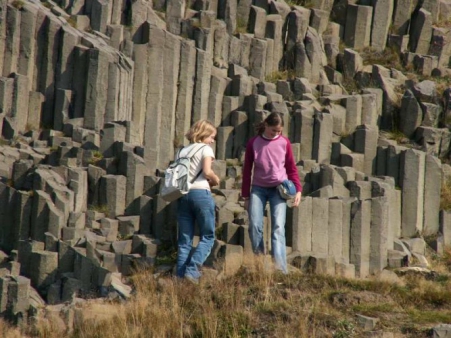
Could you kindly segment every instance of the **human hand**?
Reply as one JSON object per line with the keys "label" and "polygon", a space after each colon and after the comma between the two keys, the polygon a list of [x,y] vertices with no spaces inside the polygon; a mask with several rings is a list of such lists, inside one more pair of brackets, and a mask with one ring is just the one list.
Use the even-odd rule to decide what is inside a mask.
{"label": "human hand", "polygon": [[302,193],[301,192],[297,192],[293,202],[292,205],[293,207],[297,207],[300,203],[302,195]]}
{"label": "human hand", "polygon": [[215,176],[215,177],[208,179],[207,180],[211,188],[212,187],[218,185],[219,185],[220,182],[219,177]]}
{"label": "human hand", "polygon": [[244,207],[247,212],[249,209],[249,199],[246,199],[244,202]]}

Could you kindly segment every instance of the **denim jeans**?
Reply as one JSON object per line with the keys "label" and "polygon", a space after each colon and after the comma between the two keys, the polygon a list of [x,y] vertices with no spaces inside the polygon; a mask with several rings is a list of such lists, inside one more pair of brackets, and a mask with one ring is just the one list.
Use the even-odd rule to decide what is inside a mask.
{"label": "denim jeans", "polygon": [[[195,279],[199,278],[201,274],[199,270],[209,255],[215,240],[215,204],[210,191],[202,189],[189,190],[189,192],[178,200],[178,244],[177,267],[177,276],[181,278],[188,276]],[[195,224],[199,226],[200,242],[192,253],[192,247]]]}
{"label": "denim jeans", "polygon": [[250,221],[249,232],[253,250],[255,254],[265,253],[264,239],[263,234],[263,217],[266,204],[269,200],[271,216],[271,242],[272,254],[277,268],[287,274],[286,251],[285,224],[286,220],[286,209],[287,207],[286,200],[281,197],[276,187],[267,188],[253,185],[251,191],[249,209],[249,217]]}

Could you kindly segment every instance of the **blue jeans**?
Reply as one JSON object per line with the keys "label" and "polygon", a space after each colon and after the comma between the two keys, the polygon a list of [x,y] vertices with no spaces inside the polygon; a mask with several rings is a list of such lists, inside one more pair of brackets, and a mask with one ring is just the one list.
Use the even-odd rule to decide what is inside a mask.
{"label": "blue jeans", "polygon": [[[209,255],[213,246],[215,238],[215,203],[209,190],[194,189],[190,191],[178,200],[178,227],[179,231],[178,236],[177,275],[182,278],[188,276],[195,279],[199,278],[201,274],[199,270]],[[191,255],[195,224],[199,225],[200,241]]]}
{"label": "blue jeans", "polygon": [[263,217],[266,204],[269,200],[271,216],[271,242],[272,254],[277,268],[287,274],[286,249],[285,229],[286,217],[286,200],[281,197],[276,187],[267,188],[253,185],[251,191],[249,209],[249,217],[250,221],[249,232],[253,250],[255,254],[265,253],[263,233]]}

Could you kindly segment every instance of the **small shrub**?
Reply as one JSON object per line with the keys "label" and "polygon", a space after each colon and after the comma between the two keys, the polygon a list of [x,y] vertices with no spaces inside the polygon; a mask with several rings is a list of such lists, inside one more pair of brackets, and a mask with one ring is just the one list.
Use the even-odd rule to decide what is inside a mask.
{"label": "small shrub", "polygon": [[443,27],[447,28],[451,27],[451,18],[442,15],[444,14],[440,13],[438,21],[434,23],[434,26],[439,27]]}
{"label": "small shrub", "polygon": [[291,70],[278,71],[274,72],[266,77],[265,80],[267,82],[275,83],[280,80],[290,80],[297,76],[295,70],[289,69]]}
{"label": "small shrub", "polygon": [[93,151],[92,154],[92,156],[88,162],[90,164],[94,165],[102,159],[103,159],[103,154],[99,151]]}
{"label": "small shrub", "polygon": [[407,136],[397,129],[393,129],[393,130],[388,132],[384,132],[384,135],[389,139],[397,141],[399,143],[404,143],[409,140],[408,139]]}
{"label": "small shrub", "polygon": [[383,66],[390,69],[390,68],[401,69],[403,68],[401,62],[400,56],[394,48],[387,47],[382,51],[377,51],[371,48],[364,48],[360,53],[363,60],[364,65],[371,65],[375,64]]}
{"label": "small shrub", "polygon": [[41,4],[45,7],[49,9],[51,9],[53,7],[52,4],[47,1],[41,1]]}
{"label": "small shrub", "polygon": [[107,205],[102,204],[100,205],[89,205],[87,210],[94,211],[105,214],[106,218],[107,216],[108,218],[109,212]]}
{"label": "small shrub", "polygon": [[356,93],[360,93],[360,90],[355,80],[349,78],[345,78],[347,79],[343,80],[342,84],[341,84],[348,94]]}
{"label": "small shrub", "polygon": [[24,6],[24,1],[20,0],[14,0],[11,4],[13,7],[19,10],[22,10]]}
{"label": "small shrub", "polygon": [[337,323],[337,328],[333,334],[333,338],[342,338],[353,337],[355,333],[355,327],[353,323],[345,319],[343,320],[339,320]]}
{"label": "small shrub", "polygon": [[442,184],[441,194],[440,199],[440,209],[448,211],[451,210],[451,181],[449,178],[447,181]]}
{"label": "small shrub", "polygon": [[71,17],[67,19],[67,23],[71,26],[75,28],[77,28],[77,24],[76,20],[72,15]]}
{"label": "small shrub", "polygon": [[287,0],[286,3],[291,6],[300,6],[306,8],[313,8],[314,6],[314,2],[311,0]]}
{"label": "small shrub", "polygon": [[235,30],[234,34],[242,34],[247,33],[247,26],[246,21],[241,18],[238,18],[237,21]]}

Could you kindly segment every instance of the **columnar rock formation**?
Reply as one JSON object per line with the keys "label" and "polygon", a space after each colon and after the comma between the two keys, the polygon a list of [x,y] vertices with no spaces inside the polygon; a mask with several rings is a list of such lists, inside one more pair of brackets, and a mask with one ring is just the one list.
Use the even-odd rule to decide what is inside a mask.
{"label": "columnar rock formation", "polygon": [[[159,244],[176,239],[175,203],[168,204],[159,197],[160,176],[179,146],[185,145],[184,133],[193,121],[206,117],[218,126],[215,168],[221,178],[221,186],[214,190],[218,210],[217,227],[223,231],[208,262],[226,275],[240,267],[244,254],[251,252],[247,229],[248,220],[239,197],[242,157],[247,139],[255,134],[254,126],[275,110],[285,116],[285,133],[292,142],[305,192],[300,208],[289,209],[286,235],[290,262],[298,268],[342,276],[364,278],[389,268],[423,261],[424,248],[414,241],[423,236],[434,236],[433,246],[438,252],[451,243],[451,219],[448,212],[440,209],[440,187],[451,175],[450,167],[440,161],[449,159],[450,89],[440,93],[431,76],[448,76],[450,30],[446,26],[451,6],[448,0],[422,2],[415,8],[412,1],[309,1],[309,8],[301,6],[306,2],[231,0],[106,1],[92,0],[68,1],[0,0],[0,128],[4,140],[0,150],[0,219],[1,277],[0,311],[16,321],[25,316],[35,289],[52,305],[98,290],[102,295],[111,290],[126,294],[117,277],[130,274],[134,265],[154,264]],[[405,69],[412,69],[425,80],[408,79],[401,71],[368,61],[365,56],[385,51],[401,56]],[[397,130],[404,134],[402,145],[386,135]]]}

